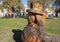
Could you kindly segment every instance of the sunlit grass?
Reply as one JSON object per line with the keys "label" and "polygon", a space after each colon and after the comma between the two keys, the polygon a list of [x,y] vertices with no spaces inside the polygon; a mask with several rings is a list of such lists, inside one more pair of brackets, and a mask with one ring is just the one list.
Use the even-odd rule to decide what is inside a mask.
{"label": "sunlit grass", "polygon": [[0,19],[0,30],[8,29],[6,30],[10,29],[8,30],[13,29],[23,29],[27,24],[27,20],[23,18],[8,18],[10,19],[3,18],[5,19]]}
{"label": "sunlit grass", "polygon": [[[27,24],[27,19],[23,18],[8,18],[10,19],[3,18],[1,19],[0,17],[0,31],[5,31],[5,30],[9,31],[7,30],[18,29],[23,29]],[[46,21],[46,25],[45,29],[46,27],[45,31],[48,33],[56,34],[60,35],[60,19],[47,19]]]}
{"label": "sunlit grass", "polygon": [[60,19],[47,19],[46,24],[46,30],[45,28],[46,32],[54,34],[59,34],[60,36]]}

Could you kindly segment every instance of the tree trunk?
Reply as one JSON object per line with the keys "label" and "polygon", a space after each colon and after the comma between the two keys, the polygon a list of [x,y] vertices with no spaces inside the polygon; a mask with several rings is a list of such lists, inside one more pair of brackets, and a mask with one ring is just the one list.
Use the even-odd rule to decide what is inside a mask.
{"label": "tree trunk", "polygon": [[57,10],[55,16],[58,17],[58,13]]}

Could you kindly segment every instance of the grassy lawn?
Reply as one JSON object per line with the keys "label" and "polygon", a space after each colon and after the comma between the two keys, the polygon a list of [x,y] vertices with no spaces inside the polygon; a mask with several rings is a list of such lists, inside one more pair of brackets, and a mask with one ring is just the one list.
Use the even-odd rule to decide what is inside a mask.
{"label": "grassy lawn", "polygon": [[[23,30],[23,29],[27,24],[27,19],[21,18],[10,18],[8,19],[4,18],[0,18],[0,42],[16,42],[13,40],[13,36],[14,34],[12,32],[13,29],[18,29]],[[46,24],[46,30],[45,28],[46,33],[48,33],[60,35],[60,19],[47,19]]]}
{"label": "grassy lawn", "polygon": [[45,29],[47,33],[57,34],[60,35],[60,19],[47,19],[46,24],[46,29]]}
{"label": "grassy lawn", "polygon": [[5,30],[18,29],[22,29],[26,26],[27,22],[27,20],[23,18],[8,18],[10,19],[3,18],[5,19],[0,19],[0,32],[1,30]]}
{"label": "grassy lawn", "polygon": [[[27,19],[21,18],[13,18],[5,19],[7,18],[1,19],[0,17],[0,31],[8,30],[17,29],[23,29],[27,24]],[[59,34],[60,36],[60,19],[47,19],[46,24],[46,29],[45,29],[47,33]]]}

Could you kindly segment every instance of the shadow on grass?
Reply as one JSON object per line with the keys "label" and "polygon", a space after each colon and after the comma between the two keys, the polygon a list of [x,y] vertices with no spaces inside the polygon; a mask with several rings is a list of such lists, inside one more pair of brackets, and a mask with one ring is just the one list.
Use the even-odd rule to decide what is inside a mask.
{"label": "shadow on grass", "polygon": [[13,29],[12,32],[14,33],[13,38],[15,41],[16,42],[22,42],[21,36],[22,32],[23,31],[19,29],[15,30],[17,29]]}

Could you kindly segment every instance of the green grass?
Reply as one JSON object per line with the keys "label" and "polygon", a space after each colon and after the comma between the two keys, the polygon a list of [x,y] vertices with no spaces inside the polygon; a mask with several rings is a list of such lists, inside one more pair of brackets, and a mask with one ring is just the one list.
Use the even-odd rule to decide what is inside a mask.
{"label": "green grass", "polygon": [[22,29],[26,26],[27,22],[27,20],[23,18],[11,18],[7,19],[3,18],[5,19],[0,19],[0,30],[9,29]]}
{"label": "green grass", "polygon": [[[6,30],[19,29],[23,29],[27,24],[27,19],[21,18],[11,18],[7,19],[5,18],[1,19],[0,17],[0,31],[3,30],[3,31]],[[45,30],[47,33],[58,34],[60,35],[60,19],[47,19],[46,22],[46,26]]]}
{"label": "green grass", "polygon": [[[18,31],[17,30],[19,29],[22,30],[27,24],[27,19],[21,18],[10,18],[8,19],[4,18],[0,18],[0,42],[16,42],[13,38],[14,34],[15,33],[11,31],[14,30]],[[18,38],[17,37],[17,39],[18,39]]]}
{"label": "green grass", "polygon": [[46,29],[45,29],[47,33],[57,34],[60,35],[60,19],[47,19],[46,24]]}
{"label": "green grass", "polygon": [[[15,29],[16,31],[18,29],[23,30],[23,29],[27,24],[27,19],[23,18],[10,18],[8,19],[4,18],[0,18],[0,42],[17,42],[13,39],[14,33],[11,31]],[[60,19],[47,19],[46,24],[45,32],[48,33],[53,34],[60,35]]]}
{"label": "green grass", "polygon": [[[0,17],[0,31],[8,30],[17,29],[23,29],[27,24],[27,19],[21,18],[11,18],[7,19],[5,18],[1,19]],[[46,27],[45,30],[47,33],[58,34],[60,35],[60,19],[47,19],[46,23]]]}

